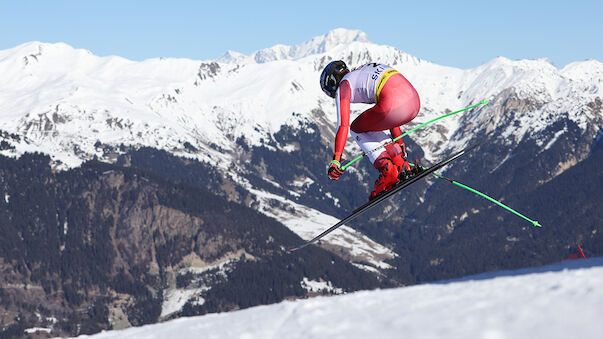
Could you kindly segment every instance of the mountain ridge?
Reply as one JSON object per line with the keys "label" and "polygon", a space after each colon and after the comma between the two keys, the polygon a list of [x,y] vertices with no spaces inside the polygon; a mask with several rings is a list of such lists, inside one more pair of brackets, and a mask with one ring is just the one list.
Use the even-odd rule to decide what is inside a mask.
{"label": "mountain ridge", "polygon": [[[326,121],[333,125],[332,103],[324,97],[316,82],[317,74],[326,57],[333,59],[347,54],[353,58],[367,52],[372,60],[385,59],[401,65],[401,70],[417,87],[422,98],[423,108],[416,122],[421,122],[449,110],[455,110],[502,92],[505,88],[514,87],[520,99],[528,97],[540,101],[556,101],[569,95],[578,96],[576,86],[588,88],[587,95],[580,95],[586,100],[600,95],[599,82],[603,73],[603,64],[594,60],[571,64],[559,70],[546,61],[513,61],[500,57],[469,71],[440,66],[411,57],[390,47],[361,42],[362,47],[345,47],[359,43],[337,44],[325,53],[308,55],[298,61],[278,60],[259,65],[239,64],[222,64],[215,61],[200,61],[158,58],[137,62],[117,57],[96,57],[86,50],[75,50],[64,44],[47,45],[34,43],[22,45],[34,51],[22,51],[5,60],[0,66],[7,83],[2,100],[4,109],[0,114],[0,128],[12,133],[41,135],[35,139],[48,139],[45,134],[56,134],[38,125],[38,130],[26,130],[41,115],[48,114],[62,106],[67,115],[89,119],[91,111],[107,112],[107,119],[126,120],[133,128],[120,131],[101,120],[94,127],[72,126],[72,130],[89,129],[87,145],[78,145],[84,152],[77,156],[71,151],[55,149],[50,154],[63,153],[65,166],[74,166],[95,154],[90,146],[98,140],[105,143],[115,143],[121,140],[130,143],[171,149],[177,146],[174,134],[185,136],[186,141],[197,147],[213,142],[224,148],[232,148],[232,140],[244,135],[248,142],[258,145],[285,124],[306,120],[317,121],[309,112],[318,107],[327,108]],[[448,130],[443,140],[424,139],[426,144],[446,141],[458,127],[458,117],[452,117],[442,126]],[[59,53],[50,61],[45,54],[36,56],[40,47],[57,47]],[[157,143],[158,134],[169,135],[167,142]],[[70,61],[58,68],[56,57]],[[76,54],[71,59],[62,56],[65,51]],[[31,93],[46,91],[33,101]],[[128,135],[142,133],[142,141]],[[223,134],[233,133],[231,142]],[[102,97],[93,93],[103,90]],[[15,145],[17,151],[25,145]],[[581,83],[590,80],[592,85]],[[275,75],[267,78],[261,74]],[[297,66],[291,62],[303,62]]]}
{"label": "mountain ridge", "polygon": [[[485,170],[490,173],[512,157],[514,148],[528,138],[541,148],[532,150],[535,157],[551,146],[569,130],[565,127],[550,133],[546,128],[556,124],[562,127],[568,119],[578,127],[582,145],[591,145],[602,122],[600,101],[603,64],[594,60],[571,64],[560,71],[545,60],[511,60],[499,57],[473,69],[465,70],[433,64],[391,47],[372,44],[360,31],[336,30],[296,46],[303,58],[292,60],[288,55],[283,59],[260,63],[227,64],[214,61],[158,58],[137,62],[117,57],[98,57],[85,50],[76,50],[67,45],[30,43],[14,49],[0,52],[0,74],[7,78],[0,86],[0,130],[5,132],[1,154],[14,157],[29,151],[49,154],[56,170],[76,167],[85,161],[96,158],[112,163],[127,155],[125,149],[151,147],[185,158],[199,160],[217,168],[231,184],[254,192],[246,203],[257,201],[258,208],[286,223],[291,222],[290,213],[282,214],[282,210],[301,210],[298,201],[310,191],[318,200],[322,191],[334,205],[346,199],[352,206],[360,201],[309,174],[320,170],[319,158],[327,159],[336,121],[334,103],[321,92],[316,79],[322,68],[330,59],[343,59],[352,66],[376,60],[394,65],[416,86],[423,105],[418,117],[405,127],[410,128],[444,113],[490,98],[490,103],[425,127],[408,137],[415,143],[410,149],[429,163],[465,146],[477,136],[501,145]],[[589,146],[583,146],[564,160],[545,168],[540,181],[549,180],[587,157]],[[313,166],[295,174],[298,179],[269,177],[282,174],[270,171],[279,158],[291,158],[298,171],[318,149]],[[329,224],[323,203],[293,218],[300,221],[312,214],[321,220],[314,229],[296,230],[306,238]],[[363,192],[371,169],[363,163],[358,170],[349,169]],[[361,151],[350,139],[345,155],[350,158]],[[367,105],[355,105],[351,110],[355,115]],[[310,150],[302,146],[317,135]],[[286,137],[282,133],[296,134],[304,139]],[[266,189],[286,197],[265,194]]]}
{"label": "mountain ridge", "polygon": [[[323,94],[317,82],[320,71],[332,59],[344,59],[351,67],[374,61],[389,63],[402,72],[418,90],[423,104],[418,117],[402,129],[407,130],[440,115],[489,99],[489,103],[425,126],[404,138],[410,159],[419,158],[425,166],[471,143],[481,146],[444,169],[443,174],[471,186],[548,225],[535,230],[515,216],[466,191],[456,190],[432,177],[408,188],[317,244],[328,251],[312,252],[333,256],[346,267],[361,268],[352,273],[387,286],[407,285],[498,269],[550,263],[565,257],[576,242],[587,244],[592,255],[603,255],[598,229],[600,194],[566,196],[563,192],[597,192],[600,174],[589,170],[600,158],[601,127],[603,123],[602,64],[595,60],[573,63],[559,70],[544,59],[514,61],[501,57],[469,70],[437,65],[391,47],[358,40],[334,45],[317,54],[325,35],[290,55],[291,47],[276,46],[275,59],[260,63],[233,52],[234,62],[164,58],[136,62],[118,57],[99,57],[63,44],[53,45],[34,43],[0,53],[0,154],[13,158],[0,160],[22,164],[1,181],[7,188],[16,179],[32,178],[31,161],[45,169],[39,175],[62,176],[66,187],[81,187],[113,176],[96,171],[70,182],[64,177],[94,166],[131,173],[151,173],[167,185],[162,192],[162,204],[176,203],[187,211],[196,211],[197,188],[218,196],[225,214],[211,216],[223,221],[235,205],[247,207],[275,220],[293,232],[282,245],[296,246],[295,236],[310,239],[365,201],[377,172],[364,159],[349,167],[337,183],[328,179],[325,166],[331,157],[336,119],[334,101]],[[244,272],[261,276],[262,287],[269,286],[274,276],[244,255],[243,265],[233,281],[216,279],[218,296],[206,294],[200,277],[187,275],[190,270],[213,269],[211,259],[198,267],[185,267],[162,300],[155,293],[159,288],[143,289],[126,275],[120,275],[103,284],[116,284],[126,292],[140,292],[135,304],[125,310],[134,325],[151,320],[140,310],[151,309],[153,316],[192,315],[275,301],[268,291],[260,298],[236,287],[246,283]],[[102,205],[86,218],[71,208],[78,221],[54,224],[55,214],[65,212],[63,208],[36,209],[15,190],[5,190],[5,224],[11,214],[23,215],[26,221],[39,210],[49,222],[49,232],[60,238],[63,232],[82,228],[99,235],[112,220],[99,218]],[[180,248],[189,249],[189,233],[177,239],[147,238],[136,244],[151,249],[158,240],[164,258],[181,257]],[[95,183],[102,190],[82,195],[90,199],[113,201],[113,195],[135,199],[137,191],[128,185],[114,186]],[[296,295],[316,284],[337,292],[341,287],[314,277],[295,277],[285,289]],[[21,248],[15,253],[38,253],[44,248],[56,249],[60,245],[40,246],[35,242],[20,242],[17,229],[37,224],[24,221],[7,232]],[[64,290],[70,301],[82,301],[80,286],[68,283],[56,288],[46,276],[46,289]],[[88,315],[97,327],[108,320],[102,300]],[[346,146],[345,159],[361,153],[351,138]],[[158,226],[152,212],[135,225]],[[233,243],[224,238],[207,243],[207,250]],[[156,276],[154,267],[137,267],[136,274]],[[132,182],[153,192],[152,185],[139,177]],[[126,214],[128,205],[113,204],[111,210]],[[26,264],[13,269],[15,276],[29,271]],[[353,117],[369,106],[352,105]],[[33,191],[48,195],[44,185],[38,182]],[[243,236],[240,241],[249,243],[261,239]],[[72,326],[91,323],[76,317]],[[24,214],[17,201],[33,211]],[[579,216],[577,226],[570,218],[558,216]],[[284,268],[278,255],[273,264]],[[197,262],[189,257],[183,266]],[[81,196],[66,199],[81,202]],[[572,185],[570,190],[556,185]],[[248,245],[262,248],[265,243]],[[110,251],[99,255],[113,257]],[[115,192],[104,191],[106,185]]]}

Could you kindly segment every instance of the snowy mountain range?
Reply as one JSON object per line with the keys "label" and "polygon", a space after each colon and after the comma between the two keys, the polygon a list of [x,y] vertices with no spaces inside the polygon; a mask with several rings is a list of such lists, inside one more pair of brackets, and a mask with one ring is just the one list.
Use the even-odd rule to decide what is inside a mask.
{"label": "snowy mountain range", "polygon": [[[584,129],[600,120],[586,105],[602,95],[603,63],[594,60],[572,63],[559,70],[546,59],[513,61],[500,57],[474,69],[465,70],[441,66],[414,57],[392,47],[372,44],[363,32],[338,29],[297,46],[276,46],[245,56],[231,52],[217,60],[202,61],[160,58],[137,62],[118,57],[98,57],[85,50],[77,50],[64,44],[29,43],[0,52],[0,72],[2,76],[0,126],[4,131],[22,136],[23,140],[14,143],[15,149],[4,154],[21,154],[28,151],[45,151],[62,166],[76,166],[88,158],[104,156],[94,146],[95,142],[155,147],[216,163],[233,160],[226,153],[234,151],[236,139],[243,136],[250,145],[262,144],[284,125],[296,126],[305,121],[334,123],[334,103],[322,93],[316,79],[323,66],[331,59],[345,59],[352,67],[371,60],[378,60],[396,66],[417,88],[422,100],[422,110],[415,123],[424,122],[446,111],[464,107],[482,100],[499,96],[511,88],[520,100],[528,98],[538,106],[532,115],[522,117],[518,126],[509,127],[505,134],[513,134],[515,140],[523,138],[527,131],[545,147],[550,141],[537,134],[563,111],[567,111],[568,117]],[[432,129],[444,128],[446,132],[433,135],[429,129],[416,139],[427,149],[428,141],[445,144],[460,127],[462,117],[458,116],[444,121]],[[186,142],[206,151],[193,155],[182,145]],[[224,152],[211,152],[210,143],[224,148]],[[317,116],[311,112],[321,108],[326,114]],[[441,147],[429,152],[428,156],[436,157]],[[484,118],[478,115],[474,119],[478,123]]]}
{"label": "snowy mountain range", "polygon": [[[509,149],[524,139],[533,139],[542,150],[548,149],[565,132],[544,133],[545,129],[561,119],[568,119],[576,124],[586,138],[593,139],[603,123],[599,108],[602,95],[603,64],[595,60],[572,63],[559,70],[545,59],[513,61],[500,57],[473,69],[466,70],[442,66],[412,56],[393,47],[372,44],[362,31],[337,29],[296,46],[277,45],[246,56],[230,51],[217,60],[203,61],[159,58],[136,62],[119,57],[98,57],[87,51],[76,49],[64,44],[28,43],[0,52],[0,129],[5,132],[2,154],[15,156],[28,152],[43,152],[51,156],[58,169],[78,166],[84,161],[95,157],[113,162],[120,154],[119,146],[152,147],[209,163],[220,168],[236,182],[252,192],[260,203],[258,209],[281,220],[305,239],[336,220],[322,213],[252,186],[245,177],[250,165],[241,161],[238,140],[250,146],[262,146],[288,152],[299,149],[298,142],[270,144],[284,127],[299,129],[310,123],[320,127],[323,144],[330,144],[335,120],[334,103],[321,92],[317,80],[322,67],[331,59],[343,59],[352,67],[375,60],[395,66],[414,84],[421,96],[422,110],[410,127],[444,113],[474,104],[484,99],[493,99],[489,105],[442,121],[417,132],[412,138],[420,145],[427,161],[433,161],[451,150],[466,145],[476,134],[497,131]],[[572,155],[543,180],[549,180],[585,157],[588,152],[583,151]],[[527,111],[508,118],[502,110],[511,95]],[[269,207],[266,202],[276,199],[298,211],[297,217]],[[288,190],[293,196],[303,194],[307,179],[290,180]],[[348,143],[348,154],[352,156],[360,152],[353,142]],[[386,253],[385,249],[369,242],[367,246],[377,248],[372,255]],[[310,218],[315,222],[312,227],[300,227]],[[358,105],[353,112],[359,112],[366,107]],[[344,228],[344,232],[352,234],[353,230]]]}
{"label": "snowy mountain range", "polygon": [[[595,60],[576,62],[559,69],[545,59],[512,61],[501,56],[470,70],[437,65],[392,47],[373,44],[362,31],[337,29],[296,46],[279,45],[247,55],[230,51],[217,60],[153,59],[137,62],[115,56],[103,57],[67,45],[31,42],[0,52],[0,154],[11,157],[36,152],[48,154],[55,173],[76,169],[94,158],[114,165],[152,171],[172,180],[204,186],[216,194],[272,217],[306,240],[315,236],[365,200],[376,174],[365,160],[350,168],[337,184],[326,179],[325,166],[331,155],[336,119],[334,101],[323,94],[318,83],[320,70],[332,59],[342,59],[351,67],[374,61],[390,64],[404,74],[418,90],[423,105],[418,116],[405,130],[441,115],[490,99],[490,103],[430,124],[405,138],[410,156],[429,164],[468,144],[481,144],[476,151],[447,167],[446,174],[479,189],[542,222],[542,231],[474,196],[465,195],[432,178],[414,186],[364,217],[328,236],[318,245],[391,285],[411,284],[506,268],[515,268],[555,262],[580,241],[591,255],[603,255],[600,224],[603,217],[600,207],[603,121],[603,64]],[[162,292],[164,299],[156,318],[177,314],[185,304],[201,304],[203,290],[178,286],[175,281],[178,272],[200,272],[235,263],[241,252],[237,249],[214,262],[182,261]],[[98,178],[101,188],[119,189],[122,185],[112,168]],[[350,158],[361,152],[352,140],[347,143],[345,157]],[[320,281],[333,293],[344,287],[329,281]],[[18,199],[4,192],[7,209]],[[132,187],[154,186],[139,179]],[[353,105],[353,116],[368,106]],[[118,210],[122,218],[138,219]],[[98,193],[96,181],[88,184]],[[310,279],[304,286],[318,283]]]}
{"label": "snowy mountain range", "polygon": [[455,280],[395,289],[358,292],[342,296],[320,297],[299,301],[288,301],[274,305],[254,307],[246,310],[182,319],[120,331],[110,331],[91,336],[89,338],[163,338],[167,337],[190,338],[325,338],[398,338],[402,336],[408,338],[597,338],[603,330],[601,322],[603,297],[600,287],[603,271],[601,257],[521,270],[497,272]]}

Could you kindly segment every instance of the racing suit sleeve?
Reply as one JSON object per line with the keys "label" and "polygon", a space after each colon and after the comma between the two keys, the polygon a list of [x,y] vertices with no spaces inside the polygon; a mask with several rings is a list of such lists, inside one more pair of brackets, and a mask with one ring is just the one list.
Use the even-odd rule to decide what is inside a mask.
{"label": "racing suit sleeve", "polygon": [[337,128],[335,137],[334,160],[340,161],[348,136],[350,125],[350,111],[351,89],[348,81],[344,79],[341,83],[337,91],[336,96],[337,118]]}

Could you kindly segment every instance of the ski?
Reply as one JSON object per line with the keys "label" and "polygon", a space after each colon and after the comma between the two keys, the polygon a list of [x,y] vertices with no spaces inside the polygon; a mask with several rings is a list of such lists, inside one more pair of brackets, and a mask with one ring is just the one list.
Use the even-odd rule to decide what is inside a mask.
{"label": "ski", "polygon": [[348,216],[326,230],[312,239],[304,243],[297,247],[289,249],[290,252],[296,251],[316,242],[344,224],[354,219],[364,212],[377,205],[403,189],[417,182],[433,172],[439,169],[470,151],[477,146],[471,146],[428,168],[414,168],[413,173],[410,177],[400,181],[391,189],[380,194],[355,210]]}

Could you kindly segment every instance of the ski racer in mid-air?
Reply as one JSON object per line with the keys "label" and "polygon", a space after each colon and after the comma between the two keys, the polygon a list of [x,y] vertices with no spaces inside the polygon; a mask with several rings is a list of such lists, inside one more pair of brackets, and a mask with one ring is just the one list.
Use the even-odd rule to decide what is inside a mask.
{"label": "ski racer in mid-air", "polygon": [[[330,163],[328,174],[331,179],[338,180],[342,173],[341,164],[342,155],[347,139],[349,130],[356,141],[380,174],[369,197],[371,199],[394,186],[398,181],[398,175],[403,171],[410,171],[410,166],[406,159],[406,151],[402,138],[386,146],[384,152],[370,152],[376,148],[403,134],[400,127],[414,119],[418,114],[420,107],[420,100],[417,92],[408,80],[396,70],[389,66],[377,63],[369,63],[350,71],[343,61],[337,60],[329,63],[324,69],[320,78],[321,90],[336,100],[337,114],[337,126],[333,159]],[[375,105],[361,114],[350,124],[350,103],[366,103]],[[386,134],[384,130],[390,130],[391,137]]]}

